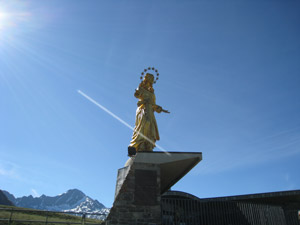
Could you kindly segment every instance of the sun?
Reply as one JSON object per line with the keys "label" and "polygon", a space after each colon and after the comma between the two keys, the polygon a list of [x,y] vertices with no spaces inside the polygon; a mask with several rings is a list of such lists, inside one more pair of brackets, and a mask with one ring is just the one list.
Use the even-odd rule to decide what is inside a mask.
{"label": "sun", "polygon": [[8,14],[4,12],[0,9],[0,30],[4,29],[6,25],[8,22],[8,18],[9,18]]}
{"label": "sun", "polygon": [[[10,29],[13,29],[17,27],[21,28],[23,24],[24,26],[24,23],[28,22],[31,14],[17,7],[18,6],[13,4],[9,5],[4,5],[0,3],[0,30],[2,34],[4,30],[7,31]],[[14,2],[9,2],[12,3]]]}
{"label": "sun", "polygon": [[15,14],[16,13],[11,12],[7,9],[3,7],[2,8],[0,4],[0,31],[7,30],[7,28],[14,27],[16,25],[16,21],[17,17]]}

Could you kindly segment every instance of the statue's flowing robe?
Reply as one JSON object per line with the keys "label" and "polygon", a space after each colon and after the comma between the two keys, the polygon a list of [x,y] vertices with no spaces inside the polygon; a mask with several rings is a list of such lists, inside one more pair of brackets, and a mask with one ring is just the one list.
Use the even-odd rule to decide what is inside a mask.
{"label": "statue's flowing robe", "polygon": [[[132,139],[129,146],[131,147],[135,147],[137,151],[152,151],[155,146],[155,142],[160,139],[156,120],[154,114],[155,109],[157,108],[156,101],[154,93],[147,90],[140,86],[135,93],[135,97],[139,98],[138,104],[137,102],[138,107],[136,111],[136,117],[135,126],[133,134]],[[147,137],[147,139],[143,137]]]}

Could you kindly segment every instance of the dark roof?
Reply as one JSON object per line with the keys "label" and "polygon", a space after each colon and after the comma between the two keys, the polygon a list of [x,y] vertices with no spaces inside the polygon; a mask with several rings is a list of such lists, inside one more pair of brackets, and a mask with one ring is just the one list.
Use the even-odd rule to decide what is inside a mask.
{"label": "dark roof", "polygon": [[171,197],[179,198],[177,197],[191,199],[199,201],[201,201],[201,199],[191,194],[185,192],[179,191],[172,191],[170,190],[166,192],[162,195],[162,197],[166,196],[164,197],[170,197],[173,198]]}
{"label": "dark roof", "polygon": [[290,203],[300,203],[300,190],[294,190],[290,191],[272,192],[265,193],[251,194],[245,195],[229,196],[225,197],[209,198],[202,199],[202,200],[211,201],[239,201],[248,202],[259,203],[274,204],[278,204],[280,205]]}
{"label": "dark roof", "polygon": [[203,202],[212,201],[229,201],[248,202],[262,204],[282,205],[280,206],[288,205],[292,205],[290,204],[296,205],[300,207],[300,190],[293,190],[291,191],[272,192],[266,193],[250,194],[244,195],[228,196],[224,197],[206,198],[201,198],[201,199],[195,196],[188,193],[177,191],[169,191],[165,193],[162,197],[164,196],[169,197],[176,197],[193,199],[199,201]]}

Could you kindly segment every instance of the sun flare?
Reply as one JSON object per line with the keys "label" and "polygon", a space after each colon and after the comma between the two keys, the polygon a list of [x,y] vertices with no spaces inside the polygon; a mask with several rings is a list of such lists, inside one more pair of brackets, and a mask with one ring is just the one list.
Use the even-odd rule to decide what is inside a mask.
{"label": "sun flare", "polygon": [[4,12],[0,9],[0,30],[4,29],[6,25],[6,23],[7,25],[9,20],[9,16],[8,14]]}
{"label": "sun flare", "polygon": [[17,8],[13,7],[13,5],[1,5],[0,3],[0,31],[6,30],[6,32],[9,28],[13,28],[19,26],[19,27],[23,25],[25,21],[27,23],[30,16],[30,13],[24,11]]}

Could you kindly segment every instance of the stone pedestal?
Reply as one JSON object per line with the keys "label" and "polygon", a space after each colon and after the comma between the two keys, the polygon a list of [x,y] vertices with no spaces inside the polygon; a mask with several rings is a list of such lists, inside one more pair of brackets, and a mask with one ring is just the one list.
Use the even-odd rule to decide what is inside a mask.
{"label": "stone pedestal", "polygon": [[117,225],[121,224],[134,225],[161,225],[161,194],[168,190],[197,164],[202,160],[202,153],[193,153],[171,152],[167,153],[161,152],[138,152],[136,156],[129,159],[126,163],[124,168],[119,169],[116,187],[115,200],[106,221],[106,225]]}

